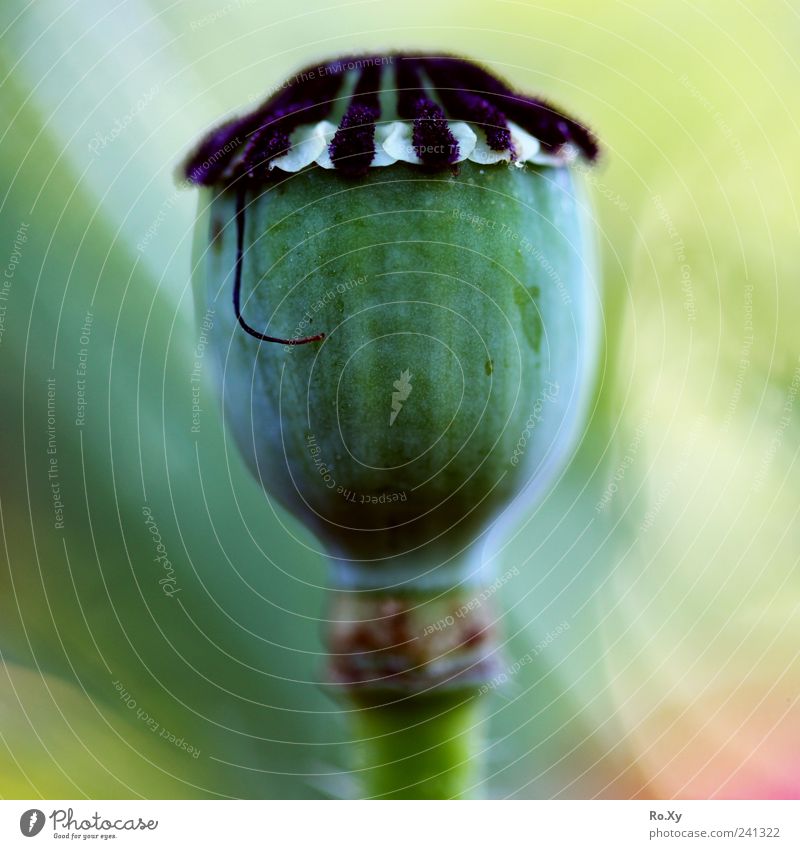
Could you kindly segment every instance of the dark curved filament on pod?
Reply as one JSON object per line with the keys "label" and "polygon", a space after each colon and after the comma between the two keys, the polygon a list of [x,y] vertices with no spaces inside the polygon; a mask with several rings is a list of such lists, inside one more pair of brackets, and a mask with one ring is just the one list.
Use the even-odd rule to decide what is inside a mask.
{"label": "dark curved filament on pod", "polygon": [[242,315],[240,306],[241,296],[241,283],[243,256],[245,213],[245,191],[240,189],[237,193],[236,212],[236,250],[235,271],[233,293],[233,304],[236,317],[239,324],[248,334],[262,341],[287,345],[299,345],[321,340],[325,337],[324,333],[308,337],[289,339],[275,337],[261,333],[247,324]]}

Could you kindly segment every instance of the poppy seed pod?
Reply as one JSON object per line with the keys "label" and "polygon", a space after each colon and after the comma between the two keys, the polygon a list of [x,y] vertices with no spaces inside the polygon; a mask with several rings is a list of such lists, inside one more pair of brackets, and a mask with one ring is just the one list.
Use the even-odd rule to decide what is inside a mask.
{"label": "poppy seed pod", "polygon": [[[597,142],[583,125],[544,102],[519,94],[482,68],[461,58],[391,55],[340,59],[299,72],[256,110],[209,133],[184,164],[187,179],[203,188],[194,249],[194,287],[198,311],[217,310],[213,341],[226,416],[245,461],[269,494],[314,530],[331,558],[334,590],[329,680],[372,707],[394,699],[474,689],[497,671],[493,634],[484,603],[472,605],[476,585],[485,584],[480,545],[487,531],[516,497],[540,493],[567,459],[581,424],[593,372],[599,310],[590,213],[571,162],[597,157]],[[422,776],[418,796],[448,792]]]}

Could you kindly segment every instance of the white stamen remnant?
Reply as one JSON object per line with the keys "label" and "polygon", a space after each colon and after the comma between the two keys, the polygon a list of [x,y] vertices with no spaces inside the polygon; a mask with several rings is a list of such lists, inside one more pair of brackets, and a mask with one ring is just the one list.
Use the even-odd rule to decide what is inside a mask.
{"label": "white stamen remnant", "polygon": [[[483,129],[464,122],[449,122],[449,130],[460,146],[456,162],[467,160],[486,165],[500,163],[566,165],[571,161],[567,151],[555,155],[543,152],[539,141],[516,124],[508,121],[514,150],[495,151],[490,148]],[[269,163],[270,169],[277,168],[286,172],[296,172],[314,163],[325,169],[333,169],[334,165],[330,157],[328,147],[336,131],[336,125],[324,119],[316,124],[303,126],[294,131],[291,136],[291,149]],[[422,164],[413,144],[413,124],[409,121],[392,121],[377,124],[375,135],[375,155],[369,167],[387,167],[399,161],[417,165]]]}

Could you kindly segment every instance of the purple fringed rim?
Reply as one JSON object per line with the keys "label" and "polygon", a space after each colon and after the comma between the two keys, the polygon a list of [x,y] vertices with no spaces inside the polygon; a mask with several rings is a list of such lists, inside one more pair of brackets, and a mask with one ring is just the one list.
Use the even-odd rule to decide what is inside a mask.
{"label": "purple fringed rim", "polygon": [[[592,132],[577,120],[544,101],[516,93],[501,80],[471,61],[453,56],[427,57],[395,54],[348,57],[301,70],[272,97],[250,113],[219,126],[206,135],[185,162],[183,172],[188,181],[197,185],[233,184],[244,178],[248,184],[264,182],[270,176],[269,161],[289,150],[291,133],[298,127],[328,118],[340,97],[346,71],[357,70],[357,82],[328,150],[336,170],[349,177],[364,176],[374,158],[376,124],[381,116],[379,95],[383,70],[388,66],[396,67],[397,109],[400,118],[413,120],[412,143],[425,168],[441,171],[455,163],[459,154],[457,141],[449,130],[448,119],[463,121],[482,127],[492,151],[514,150],[507,121],[511,120],[538,139],[546,153],[555,153],[566,144],[572,144],[587,161],[595,161],[600,151]],[[430,82],[427,90],[422,78]]]}

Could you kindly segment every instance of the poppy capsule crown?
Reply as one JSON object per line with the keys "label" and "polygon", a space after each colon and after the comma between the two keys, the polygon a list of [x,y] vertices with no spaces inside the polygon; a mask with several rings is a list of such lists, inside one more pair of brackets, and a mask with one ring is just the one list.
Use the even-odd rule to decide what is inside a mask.
{"label": "poppy capsule crown", "polygon": [[263,182],[283,171],[295,171],[314,164],[354,177],[362,176],[370,169],[403,161],[434,170],[446,169],[467,158],[485,164],[500,162],[563,164],[578,154],[593,162],[599,151],[592,133],[578,121],[544,101],[514,92],[507,84],[477,64],[461,58],[387,54],[339,59],[300,71],[254,111],[226,123],[208,133],[185,163],[185,175],[192,184],[211,185]]}

